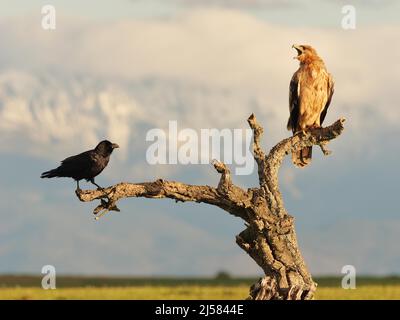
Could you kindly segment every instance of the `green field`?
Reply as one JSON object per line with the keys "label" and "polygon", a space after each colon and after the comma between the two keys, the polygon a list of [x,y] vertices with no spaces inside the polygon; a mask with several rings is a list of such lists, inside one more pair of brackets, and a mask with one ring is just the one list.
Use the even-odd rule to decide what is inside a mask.
{"label": "green field", "polygon": [[[0,276],[0,299],[245,299],[248,294],[249,286],[257,279],[209,279],[191,278],[185,279],[163,278],[101,278],[73,277],[61,277],[57,279],[57,290],[43,290],[40,286],[40,278],[23,276]],[[400,279],[396,277],[389,278],[359,278],[357,288],[353,290],[345,290],[340,287],[340,279],[334,278],[326,278],[316,279],[319,285],[315,299],[400,299]]]}
{"label": "green field", "polygon": [[[0,288],[0,299],[95,299],[190,299],[246,299],[248,292],[248,286],[188,286],[147,286],[125,287],[92,287],[70,288],[64,288],[53,290],[45,290],[37,288]],[[353,290],[346,290],[339,288],[320,288],[317,292],[316,299],[400,299],[400,285],[390,285],[388,286],[363,286]]]}

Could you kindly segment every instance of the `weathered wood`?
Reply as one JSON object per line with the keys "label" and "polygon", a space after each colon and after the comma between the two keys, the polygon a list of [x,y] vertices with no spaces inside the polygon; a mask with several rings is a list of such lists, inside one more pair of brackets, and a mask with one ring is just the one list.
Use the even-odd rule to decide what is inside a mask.
{"label": "weathered wood", "polygon": [[159,179],[153,182],[133,183],[120,183],[104,189],[92,190],[77,190],[76,194],[79,200],[86,202],[100,199],[100,204],[93,210],[97,218],[109,211],[120,211],[116,205],[119,199],[131,197],[160,198],[167,198],[183,202],[189,201],[209,204],[216,206],[245,221],[246,229],[236,236],[236,242],[263,270],[266,275],[251,287],[248,299],[312,299],[317,286],[314,282],[306,266],[298,246],[294,224],[294,218],[288,214],[285,208],[279,187],[278,176],[279,169],[285,156],[308,146],[318,145],[326,156],[331,153],[326,148],[326,144],[340,135],[344,129],[344,119],[340,119],[330,126],[316,129],[290,137],[281,141],[266,155],[259,144],[264,129],[259,124],[253,114],[247,120],[254,134],[253,151],[258,168],[259,187],[245,190],[233,184],[231,178],[230,170],[224,163],[214,160],[212,164],[221,177],[217,187],[193,185]]}

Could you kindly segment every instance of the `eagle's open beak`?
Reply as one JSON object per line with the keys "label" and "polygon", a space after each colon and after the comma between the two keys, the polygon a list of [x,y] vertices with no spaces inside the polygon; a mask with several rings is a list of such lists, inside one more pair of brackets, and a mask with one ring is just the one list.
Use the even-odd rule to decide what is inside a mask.
{"label": "eagle's open beak", "polygon": [[113,149],[118,148],[119,148],[119,145],[115,143],[113,143],[112,146]]}
{"label": "eagle's open beak", "polygon": [[292,49],[293,47],[297,52],[297,56],[293,57],[295,59],[303,53],[302,50],[299,45],[292,45]]}

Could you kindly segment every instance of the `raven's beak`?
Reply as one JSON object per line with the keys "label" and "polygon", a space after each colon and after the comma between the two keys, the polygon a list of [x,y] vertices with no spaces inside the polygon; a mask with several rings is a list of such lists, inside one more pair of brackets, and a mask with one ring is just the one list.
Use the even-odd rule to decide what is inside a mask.
{"label": "raven's beak", "polygon": [[112,146],[113,149],[118,148],[119,148],[119,145],[115,143],[113,143]]}

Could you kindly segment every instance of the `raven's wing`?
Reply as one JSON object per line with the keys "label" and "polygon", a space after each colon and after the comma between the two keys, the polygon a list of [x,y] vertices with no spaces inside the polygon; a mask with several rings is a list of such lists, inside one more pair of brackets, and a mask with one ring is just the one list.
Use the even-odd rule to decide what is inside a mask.
{"label": "raven's wing", "polygon": [[293,76],[290,83],[289,90],[289,108],[290,114],[287,125],[287,129],[292,130],[294,134],[295,133],[297,127],[299,114],[300,102],[300,73],[301,72],[297,71],[293,74]]}
{"label": "raven's wing", "polygon": [[334,91],[334,81],[331,75],[332,74],[328,74],[327,88],[327,92],[328,98],[324,108],[320,116],[320,124],[321,126],[323,122],[327,113],[328,108],[329,108]]}
{"label": "raven's wing", "polygon": [[61,165],[57,168],[58,174],[62,176],[72,177],[77,179],[81,179],[85,178],[91,174],[93,168],[97,163],[97,155],[94,150],[90,150],[77,155],[72,156],[65,159],[61,161]]}

